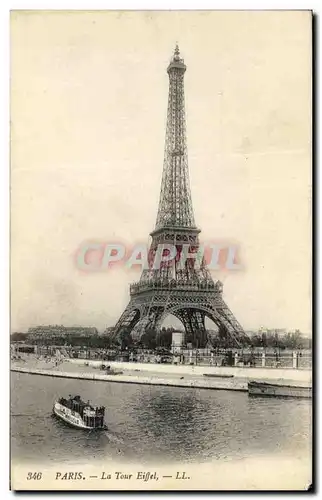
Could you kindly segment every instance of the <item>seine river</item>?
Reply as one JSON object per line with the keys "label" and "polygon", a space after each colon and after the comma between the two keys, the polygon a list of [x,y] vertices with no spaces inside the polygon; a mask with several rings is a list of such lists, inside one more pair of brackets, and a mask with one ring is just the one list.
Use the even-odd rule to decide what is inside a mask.
{"label": "seine river", "polygon": [[[115,383],[60,379],[12,372],[11,385],[11,452],[13,460],[39,462],[55,462],[66,463],[85,462],[95,459],[106,462],[114,460],[128,462],[138,460],[142,463],[205,462],[215,459],[227,460],[268,455],[309,456],[311,443],[311,424],[312,410],[311,401],[268,398],[251,398],[245,393]],[[79,394],[84,399],[106,407],[106,421],[110,429],[106,432],[86,432],[71,428],[52,417],[52,406],[56,397]]]}

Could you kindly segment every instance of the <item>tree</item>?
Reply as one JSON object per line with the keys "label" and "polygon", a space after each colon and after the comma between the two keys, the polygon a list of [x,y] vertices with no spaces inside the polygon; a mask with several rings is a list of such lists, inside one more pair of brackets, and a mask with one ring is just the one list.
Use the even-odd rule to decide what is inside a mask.
{"label": "tree", "polygon": [[11,336],[11,341],[25,341],[27,339],[27,335],[26,333],[14,332]]}
{"label": "tree", "polygon": [[172,328],[165,328],[163,327],[159,333],[158,338],[158,340],[159,346],[164,347],[169,349],[171,347],[172,343],[172,332],[175,330]]}
{"label": "tree", "polygon": [[130,332],[128,330],[124,330],[120,335],[120,346],[122,350],[133,346],[133,339]]}
{"label": "tree", "polygon": [[144,347],[144,348],[151,349],[155,349],[156,347],[156,339],[157,333],[155,329],[150,329],[152,328],[148,329],[147,329],[141,338],[141,342]]}

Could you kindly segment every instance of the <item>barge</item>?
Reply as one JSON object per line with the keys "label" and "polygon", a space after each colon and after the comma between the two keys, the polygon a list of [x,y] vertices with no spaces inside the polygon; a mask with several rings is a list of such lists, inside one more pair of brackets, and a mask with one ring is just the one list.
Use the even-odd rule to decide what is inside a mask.
{"label": "barge", "polygon": [[300,386],[270,383],[254,381],[250,381],[248,384],[248,391],[249,395],[254,396],[269,396],[282,397],[305,398],[312,398],[312,387],[308,386]]}

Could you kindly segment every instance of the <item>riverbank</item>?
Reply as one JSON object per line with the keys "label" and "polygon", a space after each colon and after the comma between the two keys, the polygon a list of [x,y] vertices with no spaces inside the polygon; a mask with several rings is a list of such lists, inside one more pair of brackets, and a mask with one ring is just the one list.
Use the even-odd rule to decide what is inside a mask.
{"label": "riverbank", "polygon": [[274,369],[219,367],[207,367],[183,365],[168,365],[108,362],[103,363],[110,366],[112,371],[121,371],[122,373],[111,374],[107,373],[106,369],[102,370],[102,362],[85,360],[63,360],[56,366],[56,361],[40,360],[29,357],[18,362],[12,363],[11,371],[34,375],[63,378],[89,380],[105,382],[167,386],[204,389],[240,391],[247,392],[247,385],[249,380],[274,381],[291,385],[311,385],[311,372],[307,370]]}
{"label": "riverbank", "polygon": [[236,380],[223,381],[205,380],[178,379],[176,380],[170,378],[150,377],[139,375],[107,375],[87,373],[71,373],[59,371],[32,369],[20,367],[14,367],[10,371],[35,375],[56,377],[61,378],[78,379],[98,381],[103,381],[115,383],[124,383],[148,385],[171,386],[177,387],[225,390],[243,391],[247,393],[247,383]]}
{"label": "riverbank", "polygon": [[202,366],[179,364],[167,364],[147,363],[125,362],[102,361],[78,359],[70,359],[69,363],[80,366],[87,366],[95,368],[99,368],[102,364],[109,365],[111,369],[120,370],[152,373],[157,374],[192,376],[217,375],[218,376],[232,376],[235,378],[248,379],[257,379],[270,381],[275,380],[283,380],[305,382],[311,383],[312,378],[312,374],[311,370],[286,368],[236,367]]}

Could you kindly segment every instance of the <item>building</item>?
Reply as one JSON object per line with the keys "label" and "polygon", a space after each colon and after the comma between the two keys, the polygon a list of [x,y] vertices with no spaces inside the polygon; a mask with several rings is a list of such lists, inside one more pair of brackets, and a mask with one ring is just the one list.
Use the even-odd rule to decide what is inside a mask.
{"label": "building", "polygon": [[98,335],[98,330],[94,327],[83,327],[79,326],[71,327],[66,327],[62,325],[51,325],[45,326],[43,325],[41,326],[29,328],[27,335],[28,335],[28,342],[36,343],[43,342],[47,340],[54,341],[52,340],[57,339],[66,338],[66,340],[71,337],[75,337],[79,338],[81,337],[86,338],[94,335]]}
{"label": "building", "polygon": [[181,351],[183,346],[184,346],[185,340],[185,333],[180,331],[174,331],[172,334],[172,340],[171,349],[173,353],[179,352]]}

